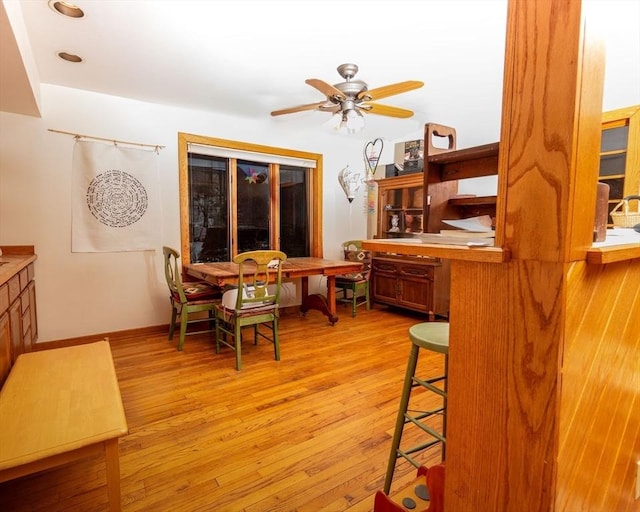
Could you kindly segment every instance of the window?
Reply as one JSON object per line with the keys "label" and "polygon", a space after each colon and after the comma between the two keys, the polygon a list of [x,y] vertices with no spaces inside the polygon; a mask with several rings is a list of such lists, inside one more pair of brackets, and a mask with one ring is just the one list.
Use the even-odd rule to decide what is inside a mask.
{"label": "window", "polygon": [[250,250],[275,249],[285,252],[289,257],[310,256],[322,257],[322,216],[321,205],[322,155],[179,133],[179,175],[181,226],[181,250],[184,263],[219,261],[230,261],[236,254]]}

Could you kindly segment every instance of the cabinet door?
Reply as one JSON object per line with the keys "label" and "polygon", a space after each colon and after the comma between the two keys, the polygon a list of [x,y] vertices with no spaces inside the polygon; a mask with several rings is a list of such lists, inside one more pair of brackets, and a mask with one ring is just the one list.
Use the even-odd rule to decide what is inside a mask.
{"label": "cabinet door", "polygon": [[11,339],[11,357],[13,363],[18,356],[24,352],[22,337],[22,320],[21,301],[16,299],[10,307],[9,312],[10,335]]}
{"label": "cabinet door", "polygon": [[373,297],[374,301],[390,304],[396,304],[398,291],[397,282],[397,277],[384,274],[377,274],[373,273]]}
{"label": "cabinet door", "polygon": [[0,316],[0,386],[3,384],[9,372],[12,365],[11,350],[11,334],[9,320],[9,314],[6,313]]}
{"label": "cabinet door", "polygon": [[28,286],[29,302],[30,321],[31,333],[31,345],[28,349],[32,349],[32,344],[36,342],[38,333],[37,326],[37,314],[36,301],[35,282],[31,280]]}
{"label": "cabinet door", "polygon": [[[640,106],[634,106],[604,113],[603,117],[600,156],[599,181],[609,185],[609,212],[618,204],[624,196],[640,194],[640,145],[638,141],[640,137]],[[608,224],[612,227],[612,221],[609,217]]]}
{"label": "cabinet door", "polygon": [[381,261],[374,258],[372,262],[372,281],[373,297],[374,301],[390,304],[396,304],[398,292],[397,279],[397,265],[392,262]]}
{"label": "cabinet door", "polygon": [[398,281],[399,295],[398,299],[399,305],[419,311],[430,312],[433,310],[433,268],[428,266],[408,265],[403,265],[400,269]]}

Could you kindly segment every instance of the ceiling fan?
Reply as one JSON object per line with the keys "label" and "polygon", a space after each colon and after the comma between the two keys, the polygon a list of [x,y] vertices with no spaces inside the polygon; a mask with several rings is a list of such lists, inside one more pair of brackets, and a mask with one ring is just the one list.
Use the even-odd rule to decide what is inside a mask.
{"label": "ceiling fan", "polygon": [[338,66],[337,71],[346,80],[333,86],[322,80],[313,78],[304,81],[327,96],[324,101],[292,107],[271,112],[271,116],[275,116],[309,110],[318,110],[335,114],[336,123],[334,129],[346,128],[350,132],[356,132],[364,126],[364,120],[362,112],[399,118],[408,118],[414,114],[411,110],[370,102],[419,88],[425,84],[420,81],[406,81],[368,90],[368,85],[363,81],[353,79],[358,71],[358,65],[347,63]]}

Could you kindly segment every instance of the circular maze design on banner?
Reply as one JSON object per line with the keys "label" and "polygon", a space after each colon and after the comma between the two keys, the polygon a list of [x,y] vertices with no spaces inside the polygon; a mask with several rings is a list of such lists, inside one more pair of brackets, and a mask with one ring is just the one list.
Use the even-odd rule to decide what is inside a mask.
{"label": "circular maze design on banner", "polygon": [[126,227],[139,221],[145,213],[148,207],[148,196],[142,183],[129,173],[118,170],[109,170],[95,177],[88,186],[86,199],[88,207],[93,216],[104,225],[112,227]]}

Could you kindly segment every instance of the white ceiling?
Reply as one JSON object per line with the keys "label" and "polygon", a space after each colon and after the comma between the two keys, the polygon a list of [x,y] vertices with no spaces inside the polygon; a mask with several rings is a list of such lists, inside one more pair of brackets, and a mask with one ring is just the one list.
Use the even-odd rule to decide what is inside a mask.
{"label": "white ceiling", "polygon": [[[419,126],[438,110],[455,108],[472,112],[475,104],[491,101],[499,103],[501,94],[507,0],[269,0],[179,0],[74,0],[85,11],[85,18],[71,19],[54,12],[45,0],[2,0],[9,13],[19,4],[27,41],[20,41],[20,22],[9,16],[26,68],[33,57],[32,81],[70,87],[162,104],[228,113],[239,117],[266,119],[272,110],[324,100],[321,93],[303,82],[308,78],[318,78],[334,84],[342,81],[335,68],[346,61],[356,63],[361,70],[356,77],[374,88],[405,80],[422,80],[424,88],[383,99],[380,103],[411,109]],[[636,0],[587,0],[587,3],[616,11],[613,20],[603,25],[613,42],[612,66],[640,68],[640,2]],[[319,124],[329,119],[329,113],[305,112],[274,118],[274,122]],[[63,61],[55,55],[60,51],[78,54],[84,59],[79,65]],[[640,71],[631,71],[631,83],[640,84]],[[7,31],[0,18],[4,42]],[[17,111],[7,107],[5,98],[2,110]],[[385,122],[409,122],[384,118]],[[4,56],[2,66],[8,66]]]}

